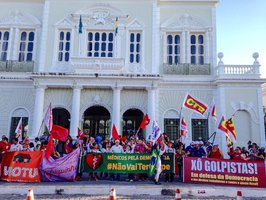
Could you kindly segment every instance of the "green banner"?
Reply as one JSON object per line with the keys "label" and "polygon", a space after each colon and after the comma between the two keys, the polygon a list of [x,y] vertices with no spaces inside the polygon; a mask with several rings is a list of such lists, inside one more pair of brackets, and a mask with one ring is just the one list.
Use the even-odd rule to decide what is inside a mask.
{"label": "green banner", "polygon": [[[147,154],[139,154],[107,153],[100,154],[87,154],[83,159],[83,172],[99,172],[122,173],[147,173],[149,169],[151,157],[151,154],[145,153]],[[163,173],[174,173],[174,153],[169,153],[161,156],[162,162],[162,167]]]}

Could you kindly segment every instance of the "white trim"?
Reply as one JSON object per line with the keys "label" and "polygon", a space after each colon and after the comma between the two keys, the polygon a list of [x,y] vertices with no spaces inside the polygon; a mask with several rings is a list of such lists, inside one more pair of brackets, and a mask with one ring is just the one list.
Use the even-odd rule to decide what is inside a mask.
{"label": "white trim", "polygon": [[212,73],[215,77],[216,73],[215,75],[215,70],[217,66],[217,55],[216,57],[217,53],[217,35],[216,31],[217,33],[216,20],[216,8],[212,8],[212,31],[210,35],[212,36],[210,38],[212,43],[210,43],[212,46],[212,54],[210,51],[210,57],[211,59],[212,57],[212,61],[210,58],[211,65],[212,66],[214,67],[210,70],[214,71]]}

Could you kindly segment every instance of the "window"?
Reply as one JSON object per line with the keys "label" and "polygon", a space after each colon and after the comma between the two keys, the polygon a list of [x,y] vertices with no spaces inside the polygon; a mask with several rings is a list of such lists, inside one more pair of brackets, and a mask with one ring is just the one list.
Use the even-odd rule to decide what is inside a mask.
{"label": "window", "polygon": [[19,59],[18,57],[19,62],[27,61],[31,61],[33,60],[33,56],[34,44],[35,35],[34,31],[21,31],[20,36],[19,54]]}
{"label": "window", "polygon": [[180,51],[181,53],[180,45],[181,43],[180,38],[181,38],[180,34],[173,33],[169,33],[168,35],[167,33],[167,63],[171,65],[174,64],[179,64],[180,62]]}
{"label": "window", "polygon": [[204,141],[204,142],[208,140],[208,120],[206,119],[192,119],[192,140],[195,141]]}
{"label": "window", "polygon": [[164,121],[164,132],[169,136],[171,140],[175,140],[179,138],[179,121],[180,121],[179,119],[169,118],[165,118]]}
{"label": "window", "polygon": [[87,39],[88,40],[87,47],[87,56],[90,57],[113,57],[114,45],[114,35],[113,31],[106,31],[104,32],[88,32]]}
{"label": "window", "polygon": [[61,62],[68,62],[70,57],[70,48],[71,32],[69,31],[59,31],[59,38],[58,55],[58,61]]}
{"label": "window", "polygon": [[130,63],[134,63],[137,64],[141,63],[141,59],[142,43],[142,36],[141,32],[130,32],[130,36],[129,51],[129,59]]}
{"label": "window", "polygon": [[[11,118],[11,122],[10,133],[9,142],[12,142],[12,139],[15,138],[16,134],[15,131],[19,122],[19,121],[21,117],[13,117]],[[28,117],[22,117],[22,139],[26,138],[27,137],[28,125]]]}
{"label": "window", "polygon": [[9,39],[9,31],[0,30],[0,61],[6,61],[7,59],[7,55]]}
{"label": "window", "polygon": [[190,40],[191,46],[190,45],[191,60],[191,64],[204,64],[204,36],[201,34],[194,34],[190,36]]}

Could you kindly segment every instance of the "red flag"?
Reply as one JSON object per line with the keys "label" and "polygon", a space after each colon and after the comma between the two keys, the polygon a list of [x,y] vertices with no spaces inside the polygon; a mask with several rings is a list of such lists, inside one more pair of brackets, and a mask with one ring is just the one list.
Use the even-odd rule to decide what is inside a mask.
{"label": "red flag", "polygon": [[79,127],[78,130],[78,138],[82,140],[84,139],[85,135],[81,129]]}
{"label": "red flag", "polygon": [[144,129],[150,122],[150,120],[148,116],[148,114],[146,114],[142,121],[140,125],[140,129]]}
{"label": "red flag", "polygon": [[22,127],[23,129],[22,124],[22,117],[21,117],[15,131],[16,135],[16,139],[17,137],[19,141],[22,141]]}
{"label": "red flag", "polygon": [[127,139],[126,135],[124,135],[121,139],[121,141],[125,142]]}
{"label": "red flag", "polygon": [[46,159],[49,160],[50,155],[53,153],[54,149],[53,137],[54,136],[50,135],[49,141],[46,148],[45,155]]}
{"label": "red flag", "polygon": [[112,138],[115,140],[120,139],[120,138],[115,125],[113,123],[112,132]]}
{"label": "red flag", "polygon": [[65,128],[61,126],[57,125],[53,125],[52,127],[51,134],[55,140],[56,139],[57,139],[63,142],[65,142],[67,140],[69,132],[68,129]]}
{"label": "red flag", "polygon": [[201,102],[195,98],[188,94],[187,94],[185,98],[183,103],[183,107],[185,107],[202,115],[206,112],[207,109],[208,111],[208,106],[202,102]]}
{"label": "red flag", "polygon": [[53,121],[52,108],[51,103],[50,103],[47,110],[43,120],[46,126],[50,133],[51,129],[52,131]]}

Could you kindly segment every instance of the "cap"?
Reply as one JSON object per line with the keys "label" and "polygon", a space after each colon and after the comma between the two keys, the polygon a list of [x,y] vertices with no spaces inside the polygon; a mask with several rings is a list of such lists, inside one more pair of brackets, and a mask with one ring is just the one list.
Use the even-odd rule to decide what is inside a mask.
{"label": "cap", "polygon": [[195,141],[193,141],[189,144],[191,145],[195,145]]}

